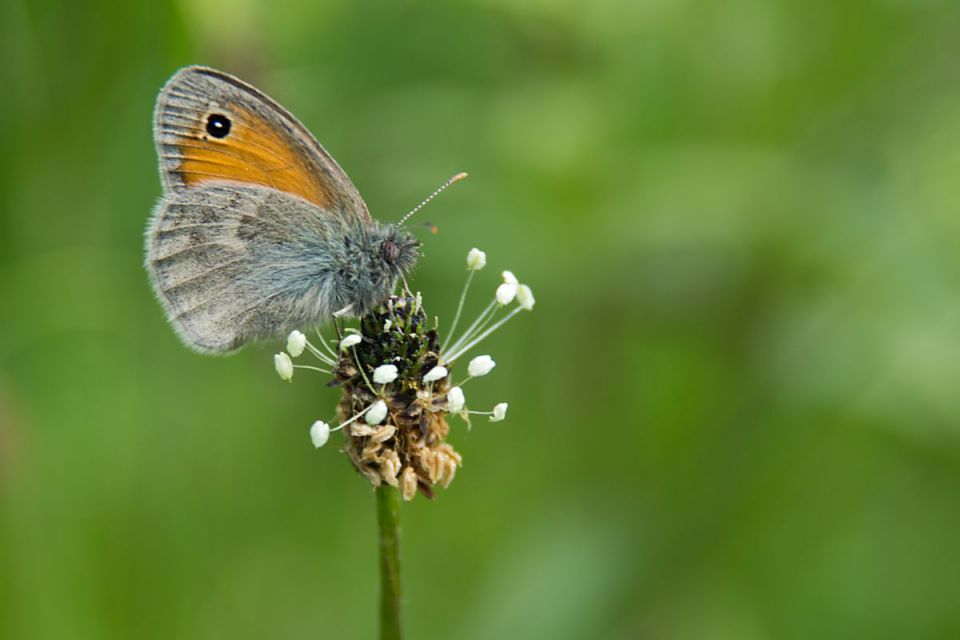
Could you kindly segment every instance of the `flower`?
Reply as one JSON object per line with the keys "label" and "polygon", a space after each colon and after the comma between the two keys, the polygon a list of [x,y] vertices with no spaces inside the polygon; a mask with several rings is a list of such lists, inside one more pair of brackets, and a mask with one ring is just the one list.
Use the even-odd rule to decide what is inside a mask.
{"label": "flower", "polygon": [[275,368],[279,376],[285,381],[291,381],[294,374],[294,369],[292,361],[289,355],[285,352],[282,352],[275,354],[274,359]]}
{"label": "flower", "polygon": [[384,364],[375,368],[373,372],[373,381],[378,384],[387,384],[397,379],[398,375],[398,370],[396,366],[392,364]]}
{"label": "flower", "polygon": [[499,403],[494,407],[493,411],[493,415],[489,418],[491,422],[498,422],[504,420],[505,418],[508,406],[508,403]]}
{"label": "flower", "polygon": [[380,459],[381,475],[383,480],[388,484],[395,487],[399,487],[399,482],[397,478],[401,468],[401,462],[397,453],[393,450],[388,450]]}
{"label": "flower", "polygon": [[525,285],[519,285],[517,293],[517,300],[521,308],[528,311],[532,310],[535,303],[535,299],[529,286]]}
{"label": "flower", "polygon": [[340,349],[345,350],[358,344],[362,341],[362,336],[358,334],[350,334],[343,338],[340,343]]}
{"label": "flower", "polygon": [[447,400],[447,412],[455,414],[460,413],[463,409],[465,405],[465,397],[461,387],[455,386],[449,389],[446,396]]}
{"label": "flower", "polygon": [[287,351],[291,357],[299,357],[303,352],[306,345],[306,336],[298,330],[294,330],[289,335],[287,341]]}
{"label": "flower", "polygon": [[383,425],[374,430],[374,432],[371,436],[371,442],[375,444],[381,443],[392,438],[398,429],[392,425]]}
{"label": "flower", "polygon": [[364,418],[368,425],[377,425],[384,420],[387,414],[387,408],[386,403],[382,400],[378,399],[368,409]]}
{"label": "flower", "polygon": [[478,377],[486,375],[495,367],[496,363],[489,355],[483,355],[475,357],[471,360],[468,366],[468,374],[472,377]]}
{"label": "flower", "polygon": [[373,435],[376,431],[376,429],[368,425],[359,422],[355,422],[350,425],[350,432],[353,436],[360,437],[365,437]]}
{"label": "flower", "polygon": [[[474,247],[467,253],[465,282],[450,328],[441,338],[438,319],[425,314],[421,293],[409,291],[404,281],[404,295],[392,296],[359,316],[357,329],[336,327],[339,336],[329,343],[320,333],[319,343],[312,343],[302,330],[291,330],[286,338],[285,350],[274,355],[275,368],[282,379],[290,382],[297,369],[311,370],[334,376],[329,385],[343,390],[337,411],[338,422],[332,425],[318,419],[310,426],[309,434],[314,447],[325,447],[334,431],[344,432],[342,448],[358,473],[376,487],[386,484],[398,487],[404,500],[412,500],[419,492],[429,499],[452,482],[463,459],[447,440],[455,428],[450,417],[457,414],[469,428],[471,414],[487,416],[492,423],[505,420],[508,403],[500,403],[488,411],[468,411],[462,386],[452,386],[455,374],[464,381],[487,375],[497,366],[491,355],[479,355],[468,362],[465,375],[454,371],[461,356],[465,362],[484,340],[521,312],[532,310],[536,303],[531,289],[509,271],[501,272],[502,278],[480,315],[458,334],[457,328],[475,272],[486,267],[486,253]],[[305,362],[294,364],[296,358],[309,355],[319,361],[318,366]]]}
{"label": "flower", "polygon": [[510,304],[518,294],[518,284],[506,282],[500,285],[499,285],[496,291],[496,300],[501,306]]}
{"label": "flower", "polygon": [[435,366],[426,373],[423,378],[423,383],[429,383],[448,377],[448,370],[443,366]]}
{"label": "flower", "polygon": [[328,441],[330,433],[330,425],[320,419],[314,422],[309,431],[310,437],[315,448],[320,448]]}
{"label": "flower", "polygon": [[486,263],[486,253],[476,248],[472,248],[468,253],[467,258],[467,264],[468,270],[475,271],[485,268]]}
{"label": "flower", "polygon": [[415,497],[417,488],[417,476],[412,467],[407,466],[401,474],[400,481],[399,481],[403,499],[406,501],[410,501]]}

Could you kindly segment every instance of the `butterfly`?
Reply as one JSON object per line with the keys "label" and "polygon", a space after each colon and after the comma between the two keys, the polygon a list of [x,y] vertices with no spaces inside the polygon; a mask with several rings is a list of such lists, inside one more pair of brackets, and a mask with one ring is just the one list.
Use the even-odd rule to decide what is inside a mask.
{"label": "butterfly", "polygon": [[154,290],[177,334],[187,346],[204,353],[227,353],[255,340],[280,337],[293,329],[316,325],[336,314],[359,318],[389,297],[399,278],[414,268],[421,245],[403,225],[375,221],[349,177],[301,123],[275,101],[240,79],[214,69],[191,65],[176,72],[158,94],[154,116],[154,130],[163,194],[154,208],[146,233],[146,268]]}

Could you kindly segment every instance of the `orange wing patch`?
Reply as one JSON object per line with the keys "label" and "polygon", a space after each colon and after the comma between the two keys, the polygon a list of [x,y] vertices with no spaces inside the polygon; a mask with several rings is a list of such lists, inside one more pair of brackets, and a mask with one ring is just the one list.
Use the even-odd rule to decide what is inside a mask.
{"label": "orange wing patch", "polygon": [[270,126],[261,116],[232,105],[229,111],[224,113],[230,120],[229,132],[221,138],[210,135],[206,129],[206,114],[200,123],[177,123],[177,146],[182,160],[175,170],[186,185],[197,185],[216,180],[226,180],[269,187],[301,197],[323,208],[329,207],[332,200],[331,191],[312,167],[286,139],[283,133]]}

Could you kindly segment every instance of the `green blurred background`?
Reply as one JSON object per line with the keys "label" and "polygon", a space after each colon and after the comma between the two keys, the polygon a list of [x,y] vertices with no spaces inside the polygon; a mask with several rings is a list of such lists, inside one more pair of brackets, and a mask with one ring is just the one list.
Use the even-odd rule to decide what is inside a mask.
{"label": "green blurred background", "polygon": [[499,367],[466,389],[475,408],[510,402],[508,421],[455,428],[451,440],[466,460],[453,485],[433,502],[419,499],[402,509],[405,613],[409,638],[960,638],[960,6],[951,1],[734,0],[605,2],[476,0],[472,2],[150,2],[4,0],[0,5],[0,636],[4,638],[374,638],[377,571],[372,493],[333,445],[316,452],[306,436],[311,421],[331,416],[337,395],[306,374],[287,387],[274,374],[271,343],[225,358],[198,357],[179,344],[152,296],[142,266],[142,231],[159,190],[150,116],[158,87],[181,65],[201,62],[239,75],[276,97],[305,123],[349,172],[377,218],[395,220],[451,173],[466,169],[472,176],[437,200],[423,217],[439,224],[414,279],[432,313],[451,319],[470,246],[486,249],[490,265],[475,282],[486,298],[505,267],[533,286],[539,305],[484,345]]}

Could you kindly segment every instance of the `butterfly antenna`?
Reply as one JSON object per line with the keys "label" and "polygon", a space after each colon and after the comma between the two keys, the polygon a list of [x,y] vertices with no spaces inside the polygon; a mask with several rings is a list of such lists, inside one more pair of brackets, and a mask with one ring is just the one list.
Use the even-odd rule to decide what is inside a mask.
{"label": "butterfly antenna", "polygon": [[466,178],[468,174],[465,172],[461,172],[450,178],[419,204],[409,212],[398,222],[398,226],[400,226],[413,215],[448,187],[460,180]]}

